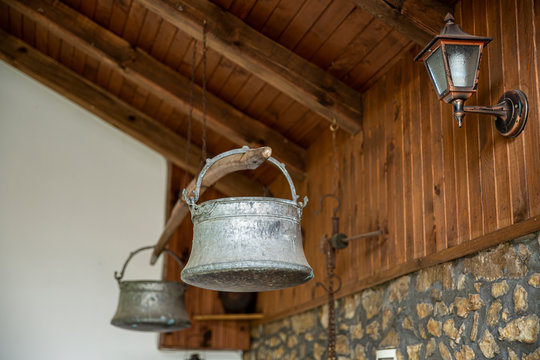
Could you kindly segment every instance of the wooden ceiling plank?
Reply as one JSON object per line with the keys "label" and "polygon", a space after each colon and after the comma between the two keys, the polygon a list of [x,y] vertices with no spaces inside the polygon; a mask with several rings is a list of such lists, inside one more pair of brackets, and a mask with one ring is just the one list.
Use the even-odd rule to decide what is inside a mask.
{"label": "wooden ceiling plank", "polygon": [[283,47],[252,28],[233,15],[208,1],[192,0],[137,0],[151,11],[156,13],[191,36],[200,40],[203,32],[203,20],[207,21],[208,46],[246,69],[286,94],[331,121],[335,119],[339,126],[351,133],[357,133],[361,127],[361,95],[320,68]]}
{"label": "wooden ceiling plank", "polygon": [[422,46],[426,45],[434,36],[439,33],[443,25],[443,19],[448,12],[453,13],[452,7],[445,3],[439,0],[402,0],[398,1],[378,0],[350,0],[356,5],[378,18],[411,40]]}
{"label": "wooden ceiling plank", "polygon": [[[156,60],[142,50],[132,47],[128,42],[105,29],[61,3],[50,4],[46,1],[18,0],[1,0],[22,12],[31,19],[78,48],[92,58],[103,61],[122,73],[129,81],[144,87],[148,91],[158,95],[183,113],[189,113],[190,81]],[[210,93],[207,93],[207,123],[208,127],[238,145],[260,146],[262,144],[272,147],[275,157],[286,164],[292,175],[301,181],[305,175],[305,149],[287,139],[273,129],[249,117]],[[201,122],[203,118],[202,89],[196,85],[194,91],[193,118]],[[123,94],[121,90],[121,99],[128,100]]]}
{"label": "wooden ceiling plank", "polygon": [[[161,125],[143,113],[137,110],[70,70],[53,59],[36,50],[26,43],[0,29],[0,58],[16,68],[22,71],[119,129],[153,149],[170,161],[193,174],[198,173],[201,149],[191,145],[191,162],[185,163],[184,156],[186,140],[182,137]],[[216,184],[216,189],[226,194],[243,195],[251,195],[261,192],[263,186],[239,174],[232,174]]]}

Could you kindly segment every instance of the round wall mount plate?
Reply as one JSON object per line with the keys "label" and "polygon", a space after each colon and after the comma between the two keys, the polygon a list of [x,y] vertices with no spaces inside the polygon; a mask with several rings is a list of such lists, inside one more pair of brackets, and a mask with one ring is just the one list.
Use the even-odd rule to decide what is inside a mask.
{"label": "round wall mount plate", "polygon": [[526,95],[520,90],[515,89],[505,92],[498,101],[499,104],[504,101],[509,105],[510,109],[506,121],[498,116],[495,122],[496,127],[500,134],[507,137],[516,137],[522,132],[526,124],[528,115],[528,101]]}

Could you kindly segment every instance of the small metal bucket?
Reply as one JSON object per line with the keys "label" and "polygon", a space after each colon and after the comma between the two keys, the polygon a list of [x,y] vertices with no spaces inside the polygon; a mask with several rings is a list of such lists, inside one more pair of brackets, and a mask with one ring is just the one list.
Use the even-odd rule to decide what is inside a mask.
{"label": "small metal bucket", "polygon": [[201,184],[207,170],[217,161],[227,156],[246,152],[248,147],[226,152],[208,160],[198,177],[196,186],[190,198],[185,189],[183,194],[190,210],[194,228],[193,243],[189,259],[181,274],[182,281],[198,287],[214,290],[234,292],[245,292],[277,290],[302,284],[313,278],[313,272],[304,255],[300,224],[303,209],[308,201],[306,196],[303,202],[297,202],[298,197],[291,179],[283,164],[270,157],[268,161],[280,169],[290,185],[292,200],[264,197],[231,197],[207,201],[197,205]]}
{"label": "small metal bucket", "polygon": [[[112,325],[129,330],[159,332],[169,332],[189,328],[191,324],[185,306],[184,298],[186,285],[175,281],[153,281],[149,280],[129,281],[121,281],[128,263],[134,255],[141,251],[154,248],[154,246],[148,246],[136,250],[130,254],[119,275],[116,271],[115,276],[119,284],[120,294],[117,310],[111,321]],[[163,250],[174,258],[182,269],[183,264],[175,254],[167,249]]]}

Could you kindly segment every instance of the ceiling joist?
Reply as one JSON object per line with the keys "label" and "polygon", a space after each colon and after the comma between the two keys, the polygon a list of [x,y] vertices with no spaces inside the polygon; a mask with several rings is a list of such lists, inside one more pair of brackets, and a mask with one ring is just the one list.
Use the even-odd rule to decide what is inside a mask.
{"label": "ceiling joist", "polygon": [[422,46],[427,44],[434,36],[439,33],[443,25],[443,19],[448,12],[453,13],[453,9],[448,5],[438,0],[350,0],[357,6],[363,9],[384,22],[411,40]]}
{"label": "ceiling joist", "polygon": [[[128,42],[62,3],[39,0],[1,0],[84,53],[99,61],[106,62],[128,79],[132,80],[147,91],[157,95],[165,102],[181,112],[188,114],[190,107],[190,80],[184,77],[152,57],[139,48],[133,48]],[[277,131],[246,115],[212,94],[207,93],[207,125],[211,129],[239,146],[247,145],[254,147],[265,145],[272,147],[275,157],[285,163],[287,167],[297,179],[302,180],[305,174],[305,149],[287,139]],[[202,121],[203,117],[202,89],[196,85],[194,89],[193,118]]]}
{"label": "ceiling joist", "polygon": [[[153,149],[171,162],[193,174],[198,172],[201,149],[191,145],[190,162],[186,163],[184,157],[187,140],[155,121],[143,113],[135,109],[59,63],[53,59],[41,53],[22,41],[0,30],[0,58],[20,70],[61,94],[107,122]],[[232,174],[215,184],[215,188],[224,194],[246,196],[261,193],[263,189],[262,185],[239,174]]]}
{"label": "ceiling joist", "polygon": [[184,32],[198,40],[202,39],[204,21],[205,21],[208,35],[207,43],[209,47],[239,65],[300,103],[332,122],[335,120],[342,129],[354,134],[361,130],[361,95],[320,68],[258,32],[238,18],[209,1],[203,0],[135,0]]}

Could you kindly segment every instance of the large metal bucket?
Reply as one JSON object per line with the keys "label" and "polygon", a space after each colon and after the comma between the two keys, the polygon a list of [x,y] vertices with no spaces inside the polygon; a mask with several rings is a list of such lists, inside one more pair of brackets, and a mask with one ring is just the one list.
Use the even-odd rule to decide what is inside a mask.
{"label": "large metal bucket", "polygon": [[181,274],[182,281],[198,287],[220,291],[245,292],[275,290],[299,285],[313,278],[313,272],[304,255],[300,224],[303,209],[307,202],[307,196],[303,202],[297,202],[298,197],[291,179],[283,164],[270,157],[268,161],[278,167],[286,177],[291,189],[292,200],[264,197],[233,197],[207,201],[197,205],[200,189],[206,171],[217,161],[224,157],[244,152],[249,149],[245,147],[220,154],[209,160],[199,175],[193,195],[189,198],[186,189],[183,194],[191,213],[194,229],[192,250],[188,261]]}
{"label": "large metal bucket", "polygon": [[[120,293],[117,310],[111,321],[112,325],[129,330],[159,332],[169,332],[184,329],[190,327],[191,323],[185,307],[184,297],[186,285],[175,281],[153,281],[149,280],[135,281],[121,281],[128,263],[133,256],[141,251],[154,248],[154,246],[147,246],[132,252],[124,264],[120,274],[115,273],[115,277],[118,281]],[[182,269],[183,265],[177,256],[168,249],[163,249],[175,259]]]}

